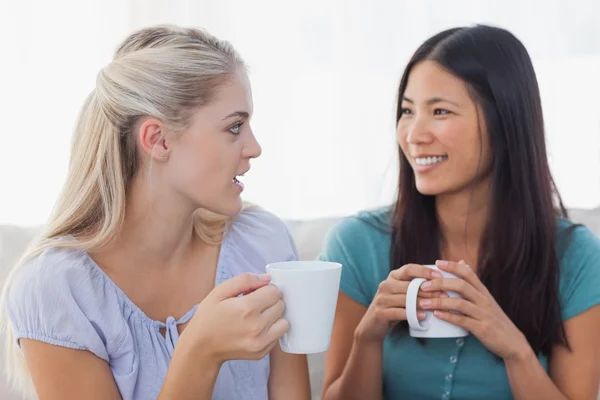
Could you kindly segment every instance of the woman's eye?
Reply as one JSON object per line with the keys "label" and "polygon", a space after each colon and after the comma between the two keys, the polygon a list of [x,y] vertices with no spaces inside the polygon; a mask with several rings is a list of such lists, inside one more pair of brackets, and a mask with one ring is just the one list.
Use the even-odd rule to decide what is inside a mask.
{"label": "woman's eye", "polygon": [[401,115],[407,115],[411,114],[411,110],[407,108],[401,108]]}
{"label": "woman's eye", "polygon": [[435,109],[434,111],[434,115],[446,115],[451,113],[447,110],[443,109]]}
{"label": "woman's eye", "polygon": [[230,132],[236,135],[238,135],[240,133],[240,129],[242,124],[241,122],[239,123],[237,123],[230,128],[229,129]]}

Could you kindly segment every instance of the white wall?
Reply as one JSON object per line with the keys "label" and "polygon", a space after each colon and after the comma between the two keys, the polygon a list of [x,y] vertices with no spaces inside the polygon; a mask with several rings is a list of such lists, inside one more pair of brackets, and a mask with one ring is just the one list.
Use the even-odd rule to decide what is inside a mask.
{"label": "white wall", "polygon": [[205,27],[216,35],[232,41],[250,65],[255,104],[254,129],[263,147],[263,156],[253,163],[253,169],[246,179],[246,197],[289,219],[345,214],[391,201],[396,177],[393,114],[396,87],[403,68],[414,49],[431,34],[451,26],[477,23],[492,23],[512,30],[524,43],[532,55],[541,85],[552,169],[567,206],[589,208],[600,205],[600,116],[596,94],[600,92],[600,25],[593,20],[600,12],[600,2],[589,0],[566,1],[556,0],[435,1],[359,0],[306,1],[224,0],[216,1],[86,0],[75,1],[5,0],[0,4],[0,36],[4,45],[0,73],[3,154],[0,158],[0,223],[31,225],[45,221],[65,177],[72,128],[79,106],[93,86],[97,70],[109,62],[114,49],[130,30],[150,24],[167,22]]}

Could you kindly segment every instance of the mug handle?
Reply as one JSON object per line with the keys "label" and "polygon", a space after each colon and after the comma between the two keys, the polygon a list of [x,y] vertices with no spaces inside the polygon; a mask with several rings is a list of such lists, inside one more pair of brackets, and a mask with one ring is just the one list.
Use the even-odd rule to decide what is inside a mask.
{"label": "mug handle", "polygon": [[406,304],[405,309],[406,311],[407,321],[411,329],[421,331],[427,331],[429,327],[427,323],[421,324],[417,317],[417,299],[418,293],[420,286],[427,280],[423,278],[414,278],[410,283],[407,290],[406,299]]}

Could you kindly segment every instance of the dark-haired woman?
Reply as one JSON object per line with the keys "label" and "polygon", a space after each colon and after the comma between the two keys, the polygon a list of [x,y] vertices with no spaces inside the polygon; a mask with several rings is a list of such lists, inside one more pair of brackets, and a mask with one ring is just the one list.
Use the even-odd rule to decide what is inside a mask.
{"label": "dark-haired woman", "polygon": [[[540,95],[532,63],[523,44],[508,31],[488,26],[449,29],[430,38],[415,52],[404,73],[398,91],[397,124],[400,164],[397,202],[390,208],[366,212],[343,221],[330,232],[320,258],[344,264],[331,346],[327,354],[323,400],[432,399],[597,399],[600,371],[600,242],[587,228],[570,222],[552,179],[547,160]],[[462,327],[470,333],[466,338],[416,339],[408,334],[405,306],[408,283],[417,276],[431,280],[419,290],[419,319],[427,309],[437,317]],[[447,279],[423,265],[435,263],[440,269],[457,275],[459,279]],[[463,299],[446,297],[447,290],[458,292]]]}

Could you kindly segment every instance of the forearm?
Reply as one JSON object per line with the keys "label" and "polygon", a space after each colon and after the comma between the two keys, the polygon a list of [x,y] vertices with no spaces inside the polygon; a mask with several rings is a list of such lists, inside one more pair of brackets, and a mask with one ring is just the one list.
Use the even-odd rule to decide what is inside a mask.
{"label": "forearm", "polygon": [[355,336],[353,345],[348,360],[340,377],[331,384],[323,394],[323,400],[351,400],[355,399],[359,400],[368,399],[376,400],[382,398],[382,374],[383,342],[366,342],[361,339],[360,334]]}
{"label": "forearm", "polygon": [[310,383],[307,360],[306,355],[284,353],[278,344],[270,353],[270,374],[268,382],[268,396],[269,400],[310,400],[311,396]]}
{"label": "forearm", "polygon": [[158,399],[159,400],[211,400],[215,384],[220,368],[220,364],[213,362],[202,362],[201,359],[190,357],[182,351],[178,352],[176,348]]}
{"label": "forearm", "polygon": [[562,400],[567,400],[567,397],[562,394],[544,369],[532,350],[530,349],[523,354],[510,360],[505,360],[505,364],[513,396],[517,400],[533,399]]}

